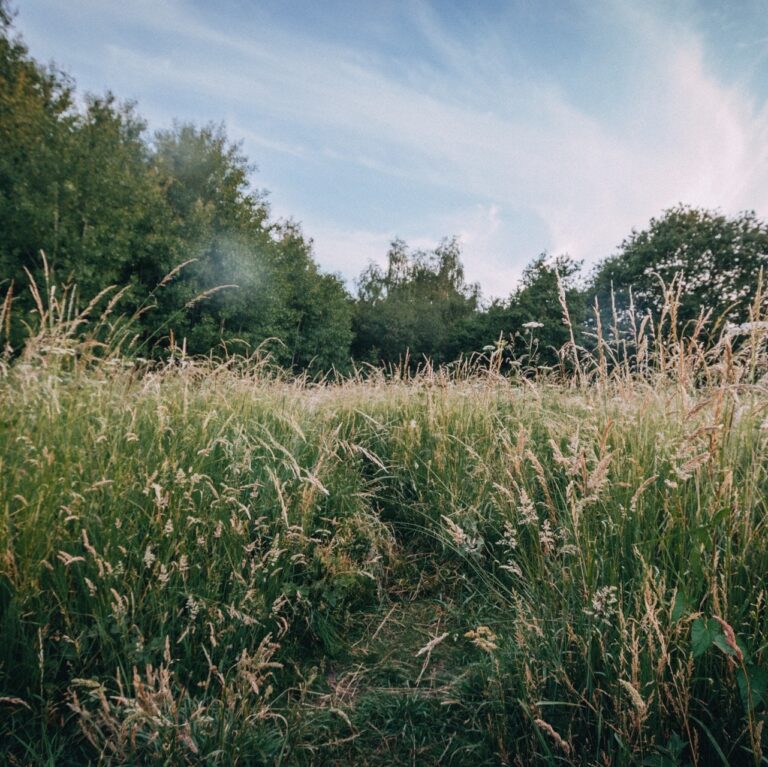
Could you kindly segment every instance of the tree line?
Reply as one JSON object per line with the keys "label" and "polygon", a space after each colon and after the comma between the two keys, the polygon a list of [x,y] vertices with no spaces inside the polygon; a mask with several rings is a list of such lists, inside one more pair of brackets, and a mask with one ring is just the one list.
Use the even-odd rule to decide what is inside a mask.
{"label": "tree line", "polygon": [[[347,370],[352,361],[381,365],[428,359],[441,364],[497,347],[551,365],[571,332],[562,322],[564,300],[579,342],[588,344],[598,321],[609,327],[616,317],[641,317],[662,307],[665,286],[678,290],[677,322],[682,329],[707,312],[713,325],[746,321],[761,271],[768,261],[768,226],[751,211],[734,217],[678,204],[630,235],[587,276],[570,256],[541,254],[528,265],[516,290],[504,300],[484,301],[478,285],[466,282],[459,240],[447,238],[432,250],[412,250],[401,239],[392,242],[384,268],[372,263],[361,274],[352,295],[339,276],[322,272],[314,259],[311,241],[296,223],[272,220],[265,192],[251,187],[252,168],[238,144],[228,140],[223,126],[180,124],[151,134],[132,103],[120,103],[112,94],[89,96],[78,106],[72,79],[54,67],[38,64],[14,30],[8,4],[0,0],[0,289],[11,296],[17,316],[33,308],[26,282],[41,278],[41,251],[58,279],[76,284],[81,301],[88,301],[109,285],[123,286],[122,308],[134,317],[146,349],[159,349],[172,332],[192,354],[250,351],[264,344],[279,364],[295,370]],[[17,350],[24,342],[24,326],[14,325],[6,342]]]}

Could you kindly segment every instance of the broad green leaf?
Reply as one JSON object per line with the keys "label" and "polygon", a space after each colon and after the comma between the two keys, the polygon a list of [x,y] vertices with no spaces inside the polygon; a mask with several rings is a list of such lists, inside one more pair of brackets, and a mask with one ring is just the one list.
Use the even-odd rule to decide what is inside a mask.
{"label": "broad green leaf", "polygon": [[742,702],[745,708],[753,709],[758,706],[765,703],[767,699],[768,687],[768,670],[755,666],[750,666],[745,669],[740,669],[737,673],[737,681]]}
{"label": "broad green leaf", "polygon": [[727,655],[732,657],[737,654],[735,650],[729,645],[725,636],[723,633],[717,633],[713,638],[713,644],[717,647]]}
{"label": "broad green leaf", "polygon": [[675,597],[671,617],[673,623],[677,623],[686,613],[690,612],[691,608],[687,598],[682,591],[678,591]]}
{"label": "broad green leaf", "polygon": [[720,630],[718,624],[711,619],[707,622],[702,618],[698,618],[692,625],[691,635],[692,651],[695,658],[699,657],[710,648],[714,641]]}

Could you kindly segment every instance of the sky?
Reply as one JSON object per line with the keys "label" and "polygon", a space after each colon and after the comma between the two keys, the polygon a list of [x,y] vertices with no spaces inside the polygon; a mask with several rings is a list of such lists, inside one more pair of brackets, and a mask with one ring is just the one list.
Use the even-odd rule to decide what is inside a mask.
{"label": "sky", "polygon": [[432,248],[445,236],[460,237],[467,279],[479,282],[486,297],[506,297],[514,288],[525,266],[541,252],[566,253],[590,266],[616,252],[623,238],[678,202],[733,213],[751,209],[768,218],[768,0],[488,0],[460,1],[391,0],[11,0],[18,13],[14,23],[37,60],[54,63],[74,78],[80,93],[112,91],[118,98],[134,100],[152,130],[170,127],[174,120],[222,124],[254,165],[253,187],[266,190],[273,217],[299,221],[322,268],[342,275],[350,286],[370,261],[384,262],[389,243],[397,236],[413,247]]}

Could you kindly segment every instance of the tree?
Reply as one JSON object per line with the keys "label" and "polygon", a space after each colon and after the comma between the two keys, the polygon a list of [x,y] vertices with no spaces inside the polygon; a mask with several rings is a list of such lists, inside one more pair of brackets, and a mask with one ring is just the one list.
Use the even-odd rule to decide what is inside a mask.
{"label": "tree", "polygon": [[358,300],[355,308],[353,354],[358,359],[378,363],[397,363],[408,354],[416,364],[426,357],[438,363],[454,360],[460,351],[460,330],[464,321],[476,310],[479,296],[479,286],[466,283],[458,240],[444,239],[434,250],[410,252],[404,241],[396,240],[391,244],[385,270],[371,263],[358,280]]}
{"label": "tree", "polygon": [[10,26],[12,17],[11,11],[6,1],[7,0],[0,0],[0,29],[5,29]]}
{"label": "tree", "polygon": [[[86,301],[109,284],[123,285],[137,282],[137,265],[144,261],[161,264],[164,247],[163,199],[149,168],[144,124],[129,105],[119,105],[110,94],[103,98],[87,97],[84,110],[76,111],[70,79],[53,68],[43,68],[32,59],[22,41],[11,37],[10,14],[5,14],[0,29],[0,182],[0,275],[15,284],[15,312],[23,314],[32,304],[26,285],[28,270],[39,282],[41,267],[40,251],[44,251],[58,281],[75,283],[81,296]],[[138,302],[140,290],[132,297]]]}
{"label": "tree", "polygon": [[170,130],[159,132],[154,137],[150,162],[168,211],[169,251],[166,265],[151,261],[142,265],[142,280],[149,287],[158,281],[171,264],[190,262],[171,285],[156,294],[157,311],[147,316],[147,323],[164,322],[180,338],[186,338],[188,350],[193,353],[204,353],[236,338],[253,348],[274,330],[277,299],[268,292],[269,270],[265,253],[273,246],[267,228],[268,211],[263,196],[250,190],[248,176],[250,169],[238,146],[228,142],[223,128],[210,125],[198,128],[190,124],[177,124]]}
{"label": "tree", "polygon": [[[349,298],[339,277],[321,274],[298,225],[271,223],[264,193],[252,189],[249,180],[252,169],[236,143],[229,142],[222,127],[178,124],[148,140],[145,124],[131,104],[120,104],[110,93],[101,98],[86,96],[84,109],[76,108],[71,82],[60,72],[38,65],[20,40],[13,38],[8,4],[0,0],[0,199],[0,273],[5,284],[14,283],[14,314],[23,316],[32,304],[26,285],[28,271],[39,283],[43,250],[58,282],[75,282],[81,306],[109,285],[129,288],[121,307],[130,315],[141,309],[138,329],[145,353],[171,329],[191,353],[207,353],[224,343],[231,351],[236,341],[246,344],[237,351],[251,350],[269,338],[281,339],[273,348],[277,361],[294,368],[343,366],[348,362],[351,325]],[[11,337],[12,346],[19,349],[24,337],[21,329]],[[165,277],[183,263],[188,264],[169,283]]]}
{"label": "tree", "polygon": [[560,360],[559,351],[570,339],[569,331],[564,321],[564,311],[560,300],[559,285],[563,287],[564,295],[577,342],[581,341],[581,329],[586,313],[584,293],[579,284],[581,264],[566,255],[552,257],[543,252],[524,269],[519,285],[506,301],[495,300],[485,311],[470,319],[466,331],[465,352],[477,352],[501,339],[507,356],[523,359],[526,364],[555,364]]}
{"label": "tree", "polygon": [[60,159],[66,148],[74,117],[71,84],[63,74],[51,68],[43,68],[29,56],[27,47],[12,35],[11,14],[4,2],[0,7],[0,158],[0,271],[3,279],[24,282],[24,268],[36,265],[40,248],[50,250],[55,245],[60,221],[60,196],[67,180]]}
{"label": "tree", "polygon": [[[251,350],[267,339],[277,339],[270,349],[277,362],[296,369],[342,367],[348,363],[351,334],[351,313],[347,294],[339,277],[320,273],[312,254],[311,243],[304,238],[297,223],[271,223],[264,194],[250,189],[249,176],[252,169],[237,145],[229,142],[222,126],[197,127],[178,123],[172,130],[156,134],[153,165],[171,210],[177,261],[196,259],[177,280],[176,287],[158,301],[164,302],[160,316],[173,316],[175,333],[186,338],[189,352],[205,352],[222,343],[244,342]],[[184,314],[180,310],[191,301],[195,305]],[[204,301],[197,301],[195,297],[211,293]]]}
{"label": "tree", "polygon": [[85,297],[90,297],[109,284],[120,286],[133,285],[132,302],[139,305],[173,265],[170,252],[172,245],[169,228],[170,212],[150,165],[150,151],[145,138],[146,124],[136,113],[133,104],[121,104],[109,93],[103,98],[86,96],[85,111],[77,116],[68,135],[68,143],[60,159],[65,181],[59,195],[57,238],[47,256],[59,279],[73,279]]}
{"label": "tree", "polygon": [[626,312],[629,305],[629,291],[631,287],[636,310],[641,313],[649,311],[657,317],[661,311],[664,300],[660,279],[669,287],[679,274],[682,278],[678,315],[679,329],[696,320],[702,311],[711,311],[715,321],[741,322],[746,319],[760,271],[768,265],[768,225],[757,218],[754,212],[745,212],[731,219],[718,212],[679,205],[665,211],[659,219],[653,218],[645,230],[632,232],[622,243],[617,253],[603,262],[593,276],[593,291],[604,310],[611,305],[611,293],[613,289],[618,312]]}

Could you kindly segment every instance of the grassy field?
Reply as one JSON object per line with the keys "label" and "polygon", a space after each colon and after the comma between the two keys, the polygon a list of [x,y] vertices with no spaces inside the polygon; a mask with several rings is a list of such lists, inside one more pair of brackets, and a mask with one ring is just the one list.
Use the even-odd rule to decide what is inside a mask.
{"label": "grassy field", "polygon": [[17,765],[149,764],[170,765],[669,765],[761,764],[768,691],[767,534],[768,404],[758,355],[764,336],[754,331],[737,353],[729,340],[706,358],[694,344],[667,344],[647,367],[610,364],[610,346],[571,377],[505,378],[490,367],[470,374],[427,371],[409,379],[380,375],[330,385],[291,381],[243,361],[216,364],[175,358],[161,367],[140,367],[116,354],[94,362],[69,334],[41,333],[23,356],[0,367],[0,763]]}

